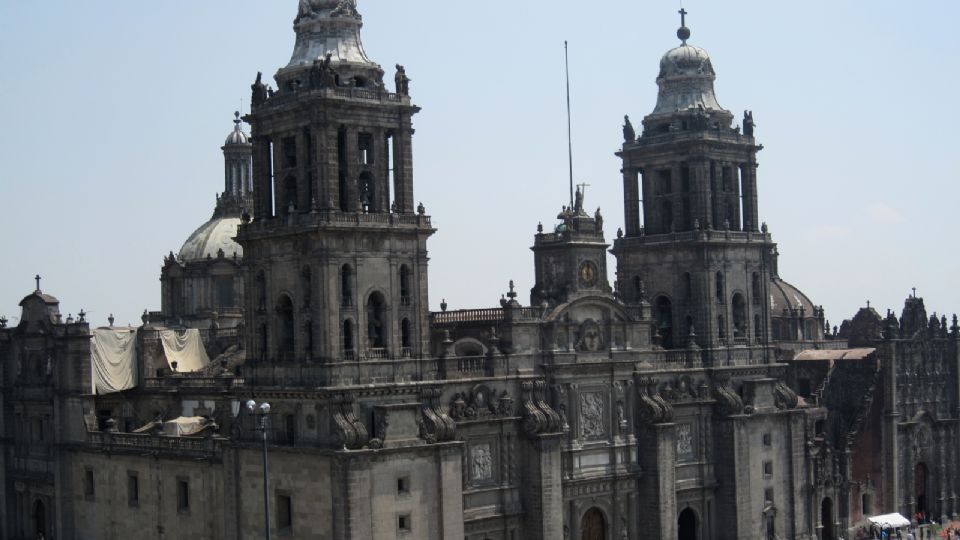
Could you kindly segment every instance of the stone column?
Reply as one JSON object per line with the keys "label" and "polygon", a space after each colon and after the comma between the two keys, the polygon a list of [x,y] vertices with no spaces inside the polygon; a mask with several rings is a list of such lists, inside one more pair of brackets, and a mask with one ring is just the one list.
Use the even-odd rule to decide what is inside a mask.
{"label": "stone column", "polygon": [[713,214],[711,204],[712,194],[711,196],[710,161],[703,161],[691,165],[691,173],[693,182],[694,200],[693,211],[695,219],[699,220],[701,229],[707,229],[709,224],[713,223]]}
{"label": "stone column", "polygon": [[[900,466],[897,430],[897,426],[900,415],[897,409],[896,356],[896,344],[893,340],[882,344],[877,354],[881,363],[883,381],[886,387],[884,393],[882,436],[884,452],[883,451],[884,468],[888,473],[884,475],[883,500],[893,504],[890,508],[895,508],[900,498],[899,478],[901,470]],[[903,506],[900,511],[912,520],[913,514],[908,506]]]}
{"label": "stone column", "polygon": [[733,217],[731,225],[731,230],[746,230],[745,221],[749,221],[741,210],[741,175],[739,167],[732,164],[728,164],[731,176],[731,181],[732,195],[730,195],[730,204],[733,210]]}
{"label": "stone column", "polygon": [[756,232],[760,230],[758,210],[757,183],[757,163],[751,159],[751,161],[740,165],[741,173],[741,180],[743,196],[742,202],[743,208],[743,222],[750,222],[749,231]]}
{"label": "stone column", "polygon": [[677,537],[677,525],[678,511],[676,499],[676,475],[675,470],[676,456],[675,437],[676,425],[672,424],[656,424],[644,426],[638,434],[638,451],[640,466],[644,473],[640,480],[638,498],[641,505],[638,509],[639,519],[639,530],[644,532],[644,538],[656,538],[671,539]]}
{"label": "stone column", "polygon": [[401,126],[395,135],[394,166],[394,176],[396,180],[395,195],[402,213],[413,213],[415,209],[413,186],[413,171],[412,136],[414,131],[410,125],[410,118],[406,115],[401,121]]}
{"label": "stone column", "polygon": [[624,166],[623,172],[624,196],[625,236],[635,236],[639,234],[640,220],[639,173],[637,169]]}
{"label": "stone column", "polygon": [[266,137],[259,136],[254,139],[253,158],[254,194],[254,217],[259,220],[272,217],[273,210],[271,182],[272,178],[272,167],[270,147],[270,140]]}
{"label": "stone column", "polygon": [[538,435],[527,443],[524,452],[523,483],[527,514],[525,539],[534,540],[551,540],[563,538],[563,492],[561,480],[561,461],[562,457],[561,446],[565,434]]}
{"label": "stone column", "polygon": [[440,483],[438,496],[441,518],[441,540],[459,540],[464,538],[463,499],[463,478],[461,454],[465,451],[461,442],[458,447],[450,447],[439,450]]}

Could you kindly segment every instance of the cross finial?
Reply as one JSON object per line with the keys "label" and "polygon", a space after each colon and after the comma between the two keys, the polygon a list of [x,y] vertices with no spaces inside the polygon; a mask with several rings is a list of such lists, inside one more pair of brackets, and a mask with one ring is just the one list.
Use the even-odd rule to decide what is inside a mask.
{"label": "cross finial", "polygon": [[916,287],[913,287],[912,290],[913,295],[912,293],[913,298],[916,298]]}
{"label": "cross finial", "polygon": [[40,292],[41,291],[40,286],[41,277],[38,273],[34,278],[36,282],[36,292]]}
{"label": "cross finial", "polygon": [[688,29],[686,25],[685,18],[688,13],[686,10],[681,7],[681,10],[678,12],[681,16],[681,26],[677,32],[677,36],[685,45],[691,34],[689,27]]}
{"label": "cross finial", "polygon": [[871,303],[868,299],[866,302],[866,305],[868,309],[871,307]]}
{"label": "cross finial", "polygon": [[686,26],[685,21],[685,17],[688,13],[682,6],[678,13],[681,15],[681,26],[685,27]]}

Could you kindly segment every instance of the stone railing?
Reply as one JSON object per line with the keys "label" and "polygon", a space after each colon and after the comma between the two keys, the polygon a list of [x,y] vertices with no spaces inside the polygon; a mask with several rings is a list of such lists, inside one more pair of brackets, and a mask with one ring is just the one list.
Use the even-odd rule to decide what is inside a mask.
{"label": "stone railing", "polygon": [[146,434],[99,432],[87,432],[87,443],[94,447],[112,452],[126,451],[140,453],[153,453],[187,457],[218,458],[222,457],[224,439],[215,437],[210,438],[194,437],[180,437]]}
{"label": "stone railing", "polygon": [[447,324],[473,322],[496,322],[504,320],[504,308],[490,308],[488,309],[480,309],[464,310],[441,312],[431,312],[431,324]]}
{"label": "stone railing", "polygon": [[649,245],[699,241],[703,242],[718,241],[743,243],[762,242],[771,242],[772,238],[769,233],[744,231],[705,229],[666,233],[628,236],[616,240],[618,247],[622,245]]}
{"label": "stone railing", "polygon": [[144,385],[145,389],[205,389],[228,390],[232,388],[241,388],[247,385],[244,378],[229,376],[218,377],[183,375],[171,375],[166,377],[152,378],[144,378]]}
{"label": "stone railing", "polygon": [[285,223],[292,226],[317,227],[332,226],[394,226],[431,227],[431,217],[423,214],[374,212],[369,213],[355,212],[345,212],[326,210],[315,210],[308,212],[297,212],[286,215],[280,215],[265,219],[255,220],[251,223],[242,226],[242,228],[252,227],[252,230],[268,230],[273,227],[275,223]]}

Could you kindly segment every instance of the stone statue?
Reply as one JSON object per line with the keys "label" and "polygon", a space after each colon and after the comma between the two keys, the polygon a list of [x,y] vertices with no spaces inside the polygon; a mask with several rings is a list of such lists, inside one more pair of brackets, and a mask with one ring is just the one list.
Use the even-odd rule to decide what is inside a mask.
{"label": "stone statue", "polygon": [[602,232],[603,228],[603,219],[600,208],[598,207],[595,213],[594,217],[596,224],[596,229],[598,233]]}
{"label": "stone statue", "polygon": [[636,133],[634,128],[630,120],[628,115],[624,115],[624,119],[623,134],[625,142],[633,142],[636,138]]}
{"label": "stone statue", "polygon": [[746,136],[753,137],[754,135],[754,129],[756,126],[754,122],[753,115],[752,111],[744,111],[743,127],[743,131]]}
{"label": "stone statue", "polygon": [[574,214],[580,214],[583,210],[583,195],[581,191],[578,186],[575,195],[575,202],[573,210]]}
{"label": "stone statue", "polygon": [[313,66],[311,68],[309,76],[309,84],[311,89],[336,86],[337,75],[332,65],[332,54],[328,52],[322,60],[318,59],[314,60]]}
{"label": "stone statue", "polygon": [[405,73],[405,69],[402,65],[396,64],[396,70],[395,79],[396,93],[400,95],[409,95],[409,84],[411,80]]}
{"label": "stone statue", "polygon": [[356,17],[359,15],[356,7],[356,0],[340,0],[340,1],[334,10],[330,14],[331,17]]}
{"label": "stone statue", "polygon": [[254,106],[258,106],[264,103],[267,99],[268,91],[266,86],[262,82],[262,72],[258,72],[255,81],[251,86],[252,92],[251,104]]}

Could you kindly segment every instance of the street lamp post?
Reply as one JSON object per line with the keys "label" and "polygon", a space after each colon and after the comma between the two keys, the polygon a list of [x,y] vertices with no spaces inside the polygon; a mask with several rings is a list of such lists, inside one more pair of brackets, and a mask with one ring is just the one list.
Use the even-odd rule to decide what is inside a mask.
{"label": "street lamp post", "polygon": [[271,540],[269,510],[268,464],[267,449],[267,427],[268,415],[271,408],[270,404],[265,402],[258,405],[253,399],[246,402],[246,406],[249,412],[258,415],[258,429],[262,435],[263,486],[265,536],[266,540]]}

